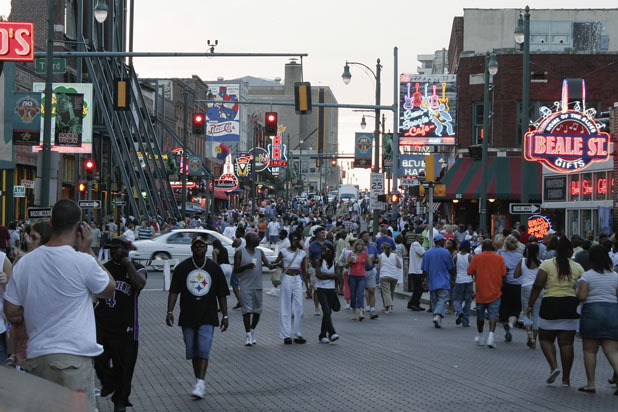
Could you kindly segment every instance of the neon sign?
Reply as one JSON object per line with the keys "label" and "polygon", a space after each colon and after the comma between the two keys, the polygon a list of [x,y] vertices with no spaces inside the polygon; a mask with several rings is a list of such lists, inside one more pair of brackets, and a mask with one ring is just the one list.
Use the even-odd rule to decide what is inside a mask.
{"label": "neon sign", "polygon": [[[575,102],[574,109],[569,109],[568,94],[568,83],[565,79],[563,86],[562,101],[556,103],[556,111],[552,112],[548,107],[542,107],[540,111],[543,117],[538,123],[537,129],[526,133],[524,139],[524,155],[527,161],[538,161],[549,170],[561,173],[571,173],[584,170],[592,164],[609,160],[609,155],[610,135],[599,130],[604,126],[598,124],[594,118],[596,111],[592,109],[585,110],[585,100],[581,99],[584,105],[582,110],[579,102]],[[582,80],[582,97],[585,96],[585,85]],[[571,191],[575,190],[572,183]]]}
{"label": "neon sign", "polygon": [[235,190],[238,186],[238,179],[234,173],[234,169],[231,158],[231,155],[228,155],[223,166],[223,174],[217,179],[215,179],[215,191],[222,191],[226,192]]}
{"label": "neon sign", "polygon": [[281,173],[281,168],[287,167],[287,146],[282,143],[282,135],[285,130],[285,126],[278,126],[278,130],[276,135],[272,139],[272,143],[268,145],[268,149],[270,160],[268,167],[269,170],[273,176],[277,176]]}
{"label": "neon sign", "polygon": [[550,220],[547,217],[539,215],[532,215],[528,220],[528,235],[533,236],[539,240],[544,238],[552,228]]}
{"label": "neon sign", "polygon": [[400,79],[400,119],[399,123],[400,145],[455,145],[455,107],[456,95],[455,75],[415,75],[401,74]]}

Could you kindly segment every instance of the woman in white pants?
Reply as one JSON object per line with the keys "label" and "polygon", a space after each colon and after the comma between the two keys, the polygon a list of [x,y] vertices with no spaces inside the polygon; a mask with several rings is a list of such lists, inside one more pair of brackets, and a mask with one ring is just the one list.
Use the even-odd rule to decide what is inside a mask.
{"label": "woman in white pants", "polygon": [[[296,231],[289,235],[291,246],[281,250],[274,264],[279,264],[284,268],[280,288],[280,336],[284,341],[285,345],[294,343],[303,344],[307,341],[302,337],[303,297],[303,280],[302,273],[307,270],[308,266],[305,252],[300,245],[301,237]],[[292,323],[292,313],[294,318]]]}

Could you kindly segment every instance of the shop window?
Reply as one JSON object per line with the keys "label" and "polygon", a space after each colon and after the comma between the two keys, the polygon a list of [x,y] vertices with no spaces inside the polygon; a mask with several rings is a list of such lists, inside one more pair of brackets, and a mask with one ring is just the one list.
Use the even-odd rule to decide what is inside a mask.
{"label": "shop window", "polygon": [[595,200],[604,200],[608,199],[608,192],[610,189],[610,182],[608,179],[606,172],[598,172],[594,174],[594,184]]}
{"label": "shop window", "polygon": [[581,199],[584,201],[588,201],[592,200],[593,192],[593,186],[592,173],[585,173],[581,175],[580,181],[580,185]]}
{"label": "shop window", "polygon": [[579,177],[581,177],[577,174],[576,174],[569,176],[569,186],[568,190],[569,194],[569,201],[578,201],[581,191],[580,181]]}
{"label": "shop window", "polygon": [[473,129],[472,144],[481,144],[483,135],[483,102],[474,102],[473,105]]}
{"label": "shop window", "polygon": [[580,234],[579,229],[579,210],[568,210],[567,213],[568,219],[567,223],[568,227],[568,235],[571,236],[575,234]]}
{"label": "shop window", "polygon": [[579,233],[580,235],[585,237],[589,231],[594,231],[594,216],[596,211],[591,210],[581,210],[581,229]]}

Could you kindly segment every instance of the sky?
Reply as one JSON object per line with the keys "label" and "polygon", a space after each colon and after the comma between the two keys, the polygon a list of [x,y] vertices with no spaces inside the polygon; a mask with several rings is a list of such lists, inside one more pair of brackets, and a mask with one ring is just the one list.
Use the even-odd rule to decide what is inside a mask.
{"label": "sky", "polygon": [[[340,77],[346,60],[361,62],[375,69],[376,59],[380,57],[382,66],[382,104],[393,105],[394,80],[393,47],[399,47],[399,62],[398,73],[415,73],[419,64],[415,57],[419,54],[432,54],[436,50],[448,47],[453,17],[463,15],[463,8],[525,8],[526,2],[507,0],[443,0],[439,1],[397,0],[370,1],[366,0],[314,0],[310,2],[293,0],[236,0],[218,1],[196,0],[135,0],[135,51],[207,51],[207,40],[218,40],[217,52],[251,52],[309,53],[303,61],[304,79],[314,85],[330,86],[339,103],[375,104],[375,81],[359,66],[351,66],[352,80],[346,87]],[[170,58],[164,59],[143,58],[133,60],[140,77],[188,77],[195,74],[206,80],[218,78],[231,79],[248,75],[273,79],[277,77],[284,78],[284,68],[287,58]],[[348,109],[339,109],[339,152],[353,153],[354,132],[359,131],[362,114]],[[594,0],[585,2],[574,0],[537,0],[526,3],[532,8],[617,8],[615,0]],[[10,0],[0,0],[0,15],[8,15],[10,11]],[[386,130],[392,129],[393,122],[391,112],[387,111]],[[367,131],[372,129],[372,119],[367,118]]]}

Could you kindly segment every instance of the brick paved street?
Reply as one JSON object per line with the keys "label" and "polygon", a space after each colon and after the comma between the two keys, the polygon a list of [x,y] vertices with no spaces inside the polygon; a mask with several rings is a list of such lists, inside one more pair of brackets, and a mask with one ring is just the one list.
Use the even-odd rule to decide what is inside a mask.
{"label": "brick paved street", "polygon": [[[303,332],[309,343],[302,345],[284,345],[278,334],[278,299],[264,294],[264,313],[256,334],[258,345],[246,348],[240,311],[230,311],[230,329],[224,333],[216,332],[206,379],[207,393],[205,400],[194,401],[190,395],[194,381],[189,361],[184,360],[184,348],[179,327],[169,328],[164,323],[167,293],[153,289],[142,292],[140,303],[141,340],[131,399],[137,411],[462,411],[615,411],[618,407],[618,396],[613,395],[614,388],[607,384],[611,368],[600,353],[597,368],[597,394],[581,394],[575,389],[585,383],[580,341],[576,340],[576,359],[569,388],[544,383],[549,371],[540,349],[530,350],[525,346],[525,332],[515,330],[513,343],[503,343],[502,333],[497,332],[498,349],[474,346],[474,328],[455,327],[453,315],[446,317],[443,330],[433,328],[430,314],[406,311],[404,299],[395,301],[395,314],[381,316],[376,320],[352,321],[350,312],[335,313],[334,324],[341,338],[336,344],[326,345],[317,342],[321,317],[313,316],[313,303],[306,299]],[[100,411],[112,411],[110,399],[99,399]],[[158,287],[156,275],[150,278],[147,288]],[[236,303],[232,295],[228,307]]]}

